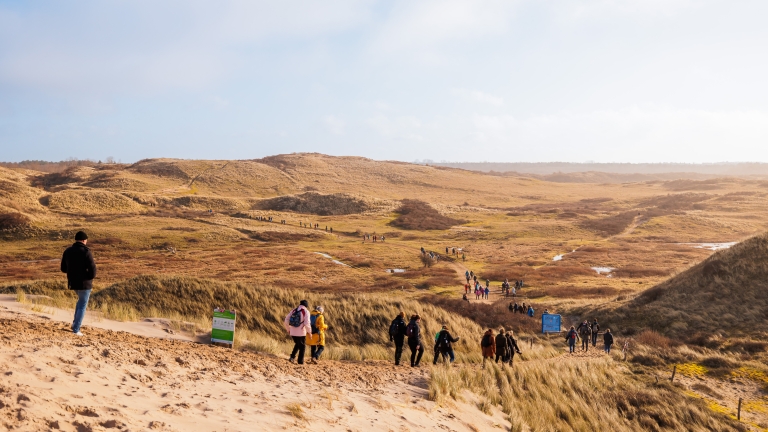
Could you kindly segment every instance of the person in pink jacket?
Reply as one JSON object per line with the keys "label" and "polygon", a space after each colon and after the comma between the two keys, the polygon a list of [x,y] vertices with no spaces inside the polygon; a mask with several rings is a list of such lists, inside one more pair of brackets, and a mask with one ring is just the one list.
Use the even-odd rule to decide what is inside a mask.
{"label": "person in pink jacket", "polygon": [[310,314],[308,310],[308,300],[302,300],[299,306],[291,311],[286,317],[284,321],[284,326],[294,342],[294,346],[291,354],[289,360],[292,364],[298,355],[298,364],[303,364],[306,347],[306,336],[311,335],[311,331]]}

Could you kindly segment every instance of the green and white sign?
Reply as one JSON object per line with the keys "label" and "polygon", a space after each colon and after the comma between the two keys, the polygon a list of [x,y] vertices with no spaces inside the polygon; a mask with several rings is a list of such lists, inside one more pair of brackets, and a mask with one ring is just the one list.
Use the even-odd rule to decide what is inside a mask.
{"label": "green and white sign", "polygon": [[236,313],[237,312],[218,308],[214,310],[212,332],[211,338],[212,342],[223,343],[234,345],[234,336],[236,317]]}

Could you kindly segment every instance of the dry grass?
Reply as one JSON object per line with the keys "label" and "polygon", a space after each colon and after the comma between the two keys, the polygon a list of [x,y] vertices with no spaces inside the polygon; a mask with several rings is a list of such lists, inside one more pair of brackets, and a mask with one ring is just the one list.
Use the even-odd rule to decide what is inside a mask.
{"label": "dry grass", "polygon": [[462,391],[467,390],[476,394],[485,404],[478,408],[488,413],[491,406],[497,406],[509,417],[512,431],[535,430],[563,430],[586,431],[600,430],[623,431],[653,430],[722,431],[738,431],[747,429],[726,416],[712,413],[703,401],[689,399],[678,389],[663,381],[657,385],[638,379],[621,366],[607,358],[582,362],[570,361],[528,362],[518,363],[513,367],[492,364],[484,369],[473,367],[434,367],[431,371],[429,383],[429,398],[440,403],[453,399],[459,399]]}
{"label": "dry grass", "polygon": [[300,404],[296,403],[291,403],[286,405],[286,409],[288,413],[298,420],[304,422],[308,422],[308,417],[305,413],[303,408]]}
{"label": "dry grass", "polygon": [[583,228],[595,231],[605,236],[610,236],[622,233],[634,220],[639,214],[635,211],[629,211],[598,219],[591,219],[580,222],[580,224]]}

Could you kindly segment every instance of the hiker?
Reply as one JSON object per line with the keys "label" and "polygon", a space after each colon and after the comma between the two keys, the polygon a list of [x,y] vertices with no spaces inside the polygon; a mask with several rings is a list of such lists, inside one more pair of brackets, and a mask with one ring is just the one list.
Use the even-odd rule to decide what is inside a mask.
{"label": "hiker", "polygon": [[490,290],[488,286],[486,286],[485,290],[484,288],[485,299],[488,299],[489,297]]}
{"label": "hiker", "polygon": [[301,300],[299,306],[292,310],[286,317],[284,321],[284,326],[294,342],[294,346],[288,361],[294,363],[298,354],[298,364],[303,364],[306,347],[306,337],[311,334],[311,328],[307,300]]}
{"label": "hiker", "polygon": [[479,300],[480,299],[480,295],[479,290],[476,286],[474,291],[476,298],[476,300]]}
{"label": "hiker", "polygon": [[528,306],[527,315],[530,317],[534,317],[535,313],[535,312],[532,306],[530,305]]}
{"label": "hiker", "polygon": [[488,329],[481,340],[481,346],[483,358],[483,368],[485,368],[486,359],[487,360],[493,361],[493,357],[495,356],[496,348],[493,331],[492,329]]}
{"label": "hiker", "polygon": [[471,278],[474,278],[474,274],[473,271],[469,271],[471,272],[469,273]]}
{"label": "hiker", "polygon": [[466,261],[466,258],[464,253],[462,253],[462,260],[465,261]]}
{"label": "hiker", "polygon": [[447,247],[445,248],[446,254],[449,254],[449,248]]}
{"label": "hiker", "polygon": [[74,318],[71,327],[72,332],[78,336],[83,336],[81,329],[82,322],[85,315],[92,288],[92,282],[96,275],[96,265],[91,251],[87,246],[88,237],[86,233],[82,231],[78,231],[75,236],[75,243],[64,251],[61,262],[60,268],[62,272],[67,274],[67,281],[68,289],[75,291],[78,297],[75,309]]}
{"label": "hiker", "polygon": [[508,310],[513,313],[516,312],[512,302],[510,302],[508,306]]}
{"label": "hiker", "polygon": [[513,297],[516,297],[516,289],[514,288],[513,287],[511,292]]}
{"label": "hiker", "polygon": [[422,320],[418,314],[413,314],[406,330],[406,335],[408,338],[408,344],[411,351],[411,367],[418,367],[422,356],[424,352],[423,342],[421,336],[421,331],[419,323]]}
{"label": "hiker", "polygon": [[585,320],[579,327],[579,335],[583,344],[581,346],[583,351],[588,351],[590,341],[592,332],[590,324]]}
{"label": "hiker", "polygon": [[512,334],[514,334],[513,330],[509,330],[506,334],[507,343],[508,357],[508,361],[510,365],[512,365],[515,353],[521,354],[517,341]]}
{"label": "hiker", "polygon": [[515,313],[516,314],[519,310],[520,306],[515,302],[513,306],[513,313]]}
{"label": "hiker", "polygon": [[525,314],[527,312],[527,308],[525,303],[524,301],[519,309],[519,310],[521,314]]}
{"label": "hiker", "polygon": [[604,349],[607,354],[610,354],[611,348],[613,344],[613,336],[610,330],[611,329],[606,329],[606,331],[604,335]]}
{"label": "hiker", "polygon": [[507,341],[505,333],[505,329],[503,327],[499,329],[499,334],[495,338],[495,363],[498,363],[500,358],[503,364],[506,360],[507,352]]}
{"label": "hiker", "polygon": [[569,347],[569,351],[572,355],[575,351],[575,349],[576,341],[579,337],[577,332],[574,326],[571,326],[571,327],[566,336],[566,342],[568,343]]}
{"label": "hiker", "polygon": [[441,331],[436,336],[436,341],[434,351],[434,356],[433,365],[437,364],[438,356],[442,355],[444,362],[447,356],[452,364],[455,360],[455,355],[451,344],[458,342],[460,338],[453,338],[449,332],[447,326],[443,325]]}
{"label": "hiker", "polygon": [[399,367],[402,354],[405,335],[406,335],[406,324],[404,320],[405,312],[401,311],[398,315],[392,322],[389,329],[390,341],[395,343],[395,365]]}
{"label": "hiker", "polygon": [[324,350],[325,342],[325,332],[328,327],[325,323],[324,312],[323,306],[316,306],[314,311],[310,314],[310,324],[311,334],[306,336],[306,344],[310,346],[310,351],[311,357],[308,363],[316,364]]}
{"label": "hiker", "polygon": [[462,299],[463,300],[468,302],[469,304],[469,300],[466,293],[464,293]]}
{"label": "hiker", "polygon": [[490,285],[490,280],[488,279],[486,279],[486,283],[484,284],[486,284],[486,288],[488,288]]}
{"label": "hiker", "polygon": [[594,347],[596,346],[599,330],[600,328],[597,320],[596,317],[591,325],[592,336],[591,334],[592,340],[592,346]]}

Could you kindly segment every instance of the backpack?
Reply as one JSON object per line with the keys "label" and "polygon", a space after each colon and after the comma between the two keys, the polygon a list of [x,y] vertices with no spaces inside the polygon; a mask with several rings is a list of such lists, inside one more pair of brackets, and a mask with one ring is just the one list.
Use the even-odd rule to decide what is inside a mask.
{"label": "backpack", "polygon": [[416,325],[414,322],[410,322],[406,328],[406,335],[409,339],[416,336]]}
{"label": "backpack", "polygon": [[320,332],[316,326],[316,321],[319,314],[315,314],[310,316],[310,320],[311,332],[312,334],[316,334]]}
{"label": "backpack", "polygon": [[398,336],[401,334],[400,329],[400,321],[396,319],[392,321],[392,322],[389,329],[389,335],[395,337],[393,336]]}
{"label": "backpack", "polygon": [[489,335],[485,335],[482,339],[481,344],[482,347],[488,347],[492,345],[493,344],[492,339],[493,338]]}
{"label": "backpack", "polygon": [[446,332],[440,332],[438,335],[437,346],[440,348],[448,348],[450,343],[448,339],[448,333]]}
{"label": "backpack", "polygon": [[295,308],[292,312],[289,318],[289,325],[292,327],[297,327],[295,328],[301,327],[301,326],[303,322],[303,314],[300,308]]}

